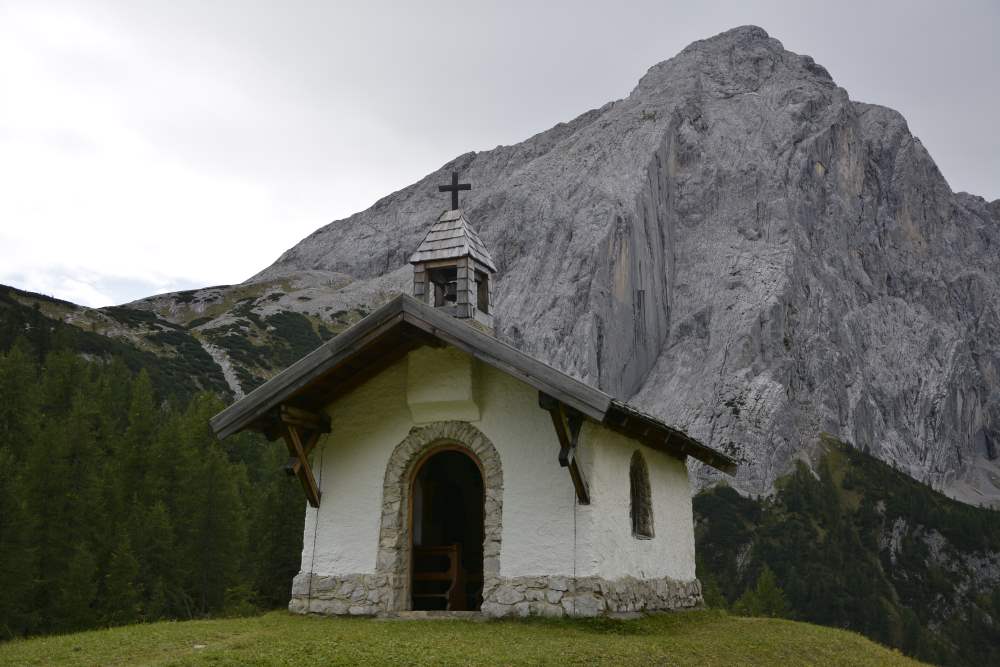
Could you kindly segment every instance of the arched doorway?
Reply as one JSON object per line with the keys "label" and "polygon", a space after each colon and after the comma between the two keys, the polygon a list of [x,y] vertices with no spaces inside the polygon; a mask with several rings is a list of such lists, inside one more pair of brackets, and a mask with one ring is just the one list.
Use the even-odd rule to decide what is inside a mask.
{"label": "arched doorway", "polygon": [[412,558],[410,578],[411,608],[415,610],[479,610],[482,600],[485,497],[483,473],[480,465],[466,449],[444,445],[428,453],[417,465],[411,486],[411,549]]}
{"label": "arched doorway", "polygon": [[378,589],[378,605],[388,613],[413,609],[411,592],[413,553],[412,547],[413,483],[424,461],[444,448],[461,450],[479,464],[485,487],[483,557],[484,590],[488,599],[499,585],[504,485],[500,455],[491,441],[471,423],[460,421],[442,421],[412,427],[408,434],[393,450],[387,462],[383,486],[382,509],[374,586]]}

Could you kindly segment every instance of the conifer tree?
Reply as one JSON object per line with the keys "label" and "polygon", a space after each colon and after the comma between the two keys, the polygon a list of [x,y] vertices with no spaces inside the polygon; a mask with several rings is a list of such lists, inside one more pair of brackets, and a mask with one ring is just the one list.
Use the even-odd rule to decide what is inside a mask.
{"label": "conifer tree", "polygon": [[734,605],[734,610],[741,615],[764,617],[784,617],[788,614],[787,604],[784,595],[775,578],[774,574],[766,564],[758,577],[755,587],[744,592]]}
{"label": "conifer tree", "polygon": [[25,451],[34,441],[37,420],[39,416],[37,370],[30,345],[24,338],[18,338],[10,350],[5,354],[0,354],[0,446],[6,447],[17,460],[23,460]]}
{"label": "conifer tree", "polygon": [[242,572],[246,536],[245,523],[246,512],[241,492],[247,486],[243,466],[231,465],[208,426],[208,419],[221,408],[218,400],[203,393],[194,399],[183,417],[180,437],[197,452],[193,473],[186,478],[178,507],[185,520],[184,529],[186,586],[194,601],[196,611],[201,614],[222,610],[225,603],[225,593]]}
{"label": "conifer tree", "polygon": [[127,534],[122,533],[114,550],[112,551],[105,580],[103,620],[107,625],[120,625],[134,622],[139,619],[141,608],[141,593],[137,582],[139,571],[139,564],[133,554]]}
{"label": "conifer tree", "polygon": [[154,620],[182,613],[183,609],[175,609],[170,602],[172,597],[176,600],[179,590],[174,539],[169,515],[163,501],[157,501],[148,507],[137,502],[133,502],[128,531],[134,545],[133,551],[139,567],[137,579],[137,585],[142,594],[140,613],[143,620]]}
{"label": "conifer tree", "polygon": [[29,605],[32,587],[34,551],[30,541],[29,514],[23,498],[23,488],[16,459],[8,447],[0,446],[0,640],[9,639],[24,633],[32,626],[32,610]]}
{"label": "conifer tree", "polygon": [[81,543],[70,549],[70,557],[65,566],[56,577],[50,578],[49,583],[53,587],[52,604],[47,611],[48,629],[55,632],[66,632],[95,626],[97,619],[93,606],[97,592],[96,574],[97,564],[88,547]]}

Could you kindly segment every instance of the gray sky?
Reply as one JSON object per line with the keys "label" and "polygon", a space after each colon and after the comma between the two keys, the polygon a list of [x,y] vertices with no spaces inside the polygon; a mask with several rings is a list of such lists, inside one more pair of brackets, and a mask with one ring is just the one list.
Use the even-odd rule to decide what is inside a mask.
{"label": "gray sky", "polygon": [[367,207],[380,197],[409,184],[460,153],[511,144],[626,94],[649,67],[672,56],[691,42],[742,24],[759,24],[788,49],[813,56],[853,98],[899,109],[933,156],[953,189],[1000,198],[1000,46],[1000,2],[669,2],[322,2],[56,2],[0,0],[0,282],[90,305],[110,305],[159,292],[243,281],[317,227]]}

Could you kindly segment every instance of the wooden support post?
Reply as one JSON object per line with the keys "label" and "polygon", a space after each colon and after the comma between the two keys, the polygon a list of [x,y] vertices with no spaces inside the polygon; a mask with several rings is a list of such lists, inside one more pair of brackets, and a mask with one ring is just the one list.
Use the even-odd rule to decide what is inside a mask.
{"label": "wooden support post", "polygon": [[576,458],[576,450],[583,417],[574,410],[568,410],[562,403],[543,392],[539,392],[539,406],[549,412],[560,445],[559,460],[560,465],[569,469],[570,474],[579,504],[590,505],[589,490],[585,479]]}
{"label": "wooden support post", "polygon": [[[298,467],[294,471],[302,485],[308,501],[311,506],[315,508],[319,507],[321,495],[317,485],[307,457],[306,450],[303,446],[297,425],[285,424],[283,436],[292,459],[297,459]],[[316,446],[313,441],[312,446]]]}
{"label": "wooden support post", "polygon": [[[286,473],[290,476],[297,476],[301,467],[300,459],[296,456],[291,456],[284,467]],[[321,433],[313,431],[307,438],[303,448],[305,455],[308,456],[312,450],[318,443]]]}

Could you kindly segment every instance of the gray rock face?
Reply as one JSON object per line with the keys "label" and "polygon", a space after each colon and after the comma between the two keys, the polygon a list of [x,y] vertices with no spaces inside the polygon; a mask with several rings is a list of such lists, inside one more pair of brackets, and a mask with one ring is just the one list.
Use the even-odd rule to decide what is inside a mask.
{"label": "gray rock face", "polygon": [[744,460],[737,483],[746,490],[765,493],[798,453],[811,451],[821,431],[840,437],[963,499],[977,503],[1000,499],[1000,204],[952,190],[902,116],[889,109],[853,101],[813,59],[789,52],[758,27],[742,27],[691,45],[674,58],[652,67],[629,96],[512,146],[462,155],[408,188],[388,196],[363,212],[319,229],[250,281],[291,277],[306,271],[337,272],[362,283],[398,271],[447,202],[435,190],[455,169],[474,186],[462,204],[499,266],[494,323],[499,337],[612,394],[632,400],[713,446],[736,451]]}

